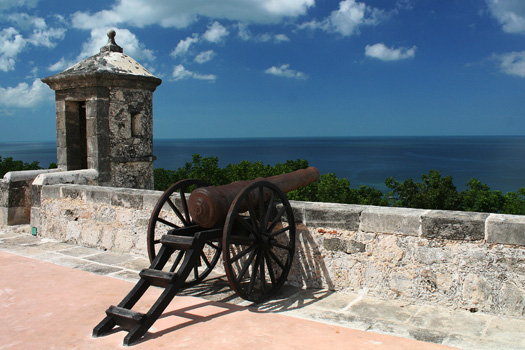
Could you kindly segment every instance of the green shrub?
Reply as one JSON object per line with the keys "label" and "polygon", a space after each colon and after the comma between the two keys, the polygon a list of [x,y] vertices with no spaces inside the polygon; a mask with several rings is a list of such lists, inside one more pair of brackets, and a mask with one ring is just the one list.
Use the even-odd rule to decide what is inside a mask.
{"label": "green shrub", "polygon": [[[421,183],[408,178],[401,183],[392,177],[385,180],[385,184],[391,191],[385,194],[377,189],[365,186],[355,189],[350,187],[350,181],[345,178],[338,178],[332,173],[322,174],[319,181],[288,193],[287,197],[292,200],[386,206],[428,209],[473,211],[525,215],[525,188],[521,188],[516,192],[509,192],[504,195],[499,191],[491,191],[490,187],[473,178],[467,182],[467,190],[458,192],[451,176],[442,176],[440,172],[435,170],[430,170],[428,174],[421,175]],[[177,181],[188,178],[198,178],[203,179],[214,185],[220,185],[242,180],[250,180],[260,177],[268,177],[309,167],[309,163],[305,159],[291,160],[271,166],[258,162],[242,161],[237,164],[229,164],[223,169],[218,166],[218,159],[214,157],[202,157],[197,154],[192,157],[192,162],[177,170],[155,169],[155,189],[164,190]]]}
{"label": "green shrub", "polygon": [[2,158],[0,155],[0,178],[2,178],[7,172],[14,171],[30,170],[34,170],[43,169],[39,165],[39,161],[35,161],[31,163],[22,162],[21,160],[15,160],[11,157]]}

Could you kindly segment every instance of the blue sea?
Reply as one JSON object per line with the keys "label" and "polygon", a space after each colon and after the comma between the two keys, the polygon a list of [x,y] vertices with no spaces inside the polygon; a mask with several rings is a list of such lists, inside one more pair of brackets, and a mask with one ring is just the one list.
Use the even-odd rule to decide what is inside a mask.
{"label": "blue sea", "polygon": [[[365,185],[386,191],[384,180],[392,175],[398,182],[410,178],[417,181],[431,169],[439,170],[443,176],[451,175],[458,190],[463,190],[467,181],[473,177],[495,189],[503,192],[516,191],[525,185],[525,136],[474,137],[360,137],[305,138],[218,139],[160,139],[154,141],[154,154],[158,157],[154,164],[156,168],[176,169],[191,161],[193,154],[218,157],[221,166],[231,163],[237,163],[243,160],[258,161],[272,165],[289,160],[306,159],[311,166],[315,166],[323,173],[333,173],[338,177],[345,177],[349,179],[353,188]],[[56,162],[56,142],[28,142],[0,143],[0,156],[22,160],[26,162],[39,161],[41,166],[47,167],[50,162]]]}

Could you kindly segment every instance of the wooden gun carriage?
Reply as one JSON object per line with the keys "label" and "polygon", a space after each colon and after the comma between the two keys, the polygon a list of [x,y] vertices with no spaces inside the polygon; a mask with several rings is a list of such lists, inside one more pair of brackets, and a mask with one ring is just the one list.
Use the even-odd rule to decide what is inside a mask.
{"label": "wooden gun carriage", "polygon": [[[313,167],[286,174],[246,181],[241,181],[222,186],[209,186],[204,181],[192,179],[179,181],[163,193],[153,211],[148,225],[147,246],[151,267],[140,271],[140,279],[135,286],[117,306],[110,306],[106,311],[106,317],[93,329],[93,336],[97,337],[109,333],[117,324],[129,332],[124,339],[124,345],[130,345],[140,339],[159,317],[171,301],[182,288],[199,283],[208,276],[222,255],[224,267],[230,286],[240,297],[257,303],[269,298],[282,287],[290,270],[295,248],[295,222],[292,208],[285,194],[319,180],[319,171]],[[150,286],[165,288],[156,302],[146,314],[131,310]]]}

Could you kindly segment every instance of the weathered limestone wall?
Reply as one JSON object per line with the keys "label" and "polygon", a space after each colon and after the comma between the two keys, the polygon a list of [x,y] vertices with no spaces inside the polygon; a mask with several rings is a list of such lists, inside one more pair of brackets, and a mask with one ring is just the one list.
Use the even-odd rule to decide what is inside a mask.
{"label": "weathered limestone wall", "polygon": [[62,171],[50,173],[45,173],[39,174],[30,184],[29,182],[30,187],[29,191],[30,199],[27,205],[30,212],[30,219],[25,223],[30,223],[33,227],[40,228],[41,198],[41,192],[42,188],[48,185],[69,184],[98,185],[99,175],[98,170],[92,169],[84,169],[86,170]]}
{"label": "weathered limestone wall", "polygon": [[[464,308],[492,313],[521,317],[525,316],[525,216],[472,213],[303,202],[291,202],[296,214],[297,228],[297,249],[289,281],[297,285],[363,292],[380,298],[404,300],[408,303],[433,303],[455,308]],[[161,192],[103,187],[71,185],[42,186],[39,235],[98,248],[146,255],[146,236],[148,220]]]}
{"label": "weathered limestone wall", "polygon": [[117,187],[126,187],[148,189],[153,189],[153,113],[152,109],[153,103],[153,91],[139,89],[118,87],[110,88],[109,97],[110,102],[109,113],[109,134],[111,166],[111,183]]}
{"label": "weathered limestone wall", "polygon": [[33,181],[38,175],[60,171],[57,169],[49,170],[14,171],[6,173],[0,181],[0,227],[10,225],[27,224],[30,222],[31,202],[31,185]]}

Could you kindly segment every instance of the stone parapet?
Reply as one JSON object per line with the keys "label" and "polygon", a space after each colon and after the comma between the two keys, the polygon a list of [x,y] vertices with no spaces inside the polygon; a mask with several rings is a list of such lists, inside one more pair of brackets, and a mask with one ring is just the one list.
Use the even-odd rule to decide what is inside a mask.
{"label": "stone parapet", "polygon": [[36,227],[40,227],[41,205],[41,194],[42,190],[50,185],[63,184],[83,184],[96,185],[98,182],[98,171],[94,169],[84,169],[86,170],[65,171],[50,173],[45,173],[38,175],[30,185],[30,200],[28,207],[30,210],[30,217],[27,223],[31,223],[31,226]]}
{"label": "stone parapet", "polygon": [[[299,286],[329,288],[334,290],[351,291],[387,299],[395,299],[410,303],[438,304],[444,306],[518,317],[525,317],[525,216],[426,210],[291,201],[296,218],[297,229],[295,258],[288,279],[289,283]],[[40,235],[86,246],[116,251],[146,255],[147,226],[152,211],[162,192],[157,191],[78,185],[47,185],[42,187],[40,212],[41,218],[38,229]]]}
{"label": "stone parapet", "polygon": [[14,171],[6,173],[0,181],[0,227],[11,225],[28,224],[30,221],[31,197],[31,184],[36,177],[43,174],[51,174],[61,171],[58,169],[45,169],[41,170]]}

